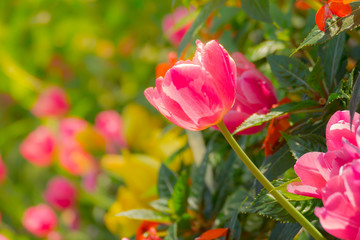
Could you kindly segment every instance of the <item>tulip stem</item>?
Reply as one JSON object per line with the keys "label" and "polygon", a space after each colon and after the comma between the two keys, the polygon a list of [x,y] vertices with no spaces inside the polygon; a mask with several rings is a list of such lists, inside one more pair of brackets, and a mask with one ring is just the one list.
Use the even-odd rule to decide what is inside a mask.
{"label": "tulip stem", "polygon": [[216,125],[220,130],[225,138],[238,156],[246,166],[256,178],[265,188],[278,202],[292,217],[296,220],[317,240],[326,240],[320,232],[300,213],[272,184],[261,172],[256,166],[250,159],[238,144],[232,135],[228,130],[225,125],[223,121],[222,121]]}

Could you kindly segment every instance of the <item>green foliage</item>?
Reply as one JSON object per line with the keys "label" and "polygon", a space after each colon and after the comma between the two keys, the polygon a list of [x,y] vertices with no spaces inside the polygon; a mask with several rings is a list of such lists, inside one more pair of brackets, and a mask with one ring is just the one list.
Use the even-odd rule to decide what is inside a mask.
{"label": "green foliage", "polygon": [[188,173],[187,171],[183,171],[175,185],[174,188],[172,196],[170,200],[170,206],[174,209],[174,213],[178,216],[180,216],[186,213],[187,208],[188,204],[187,201],[189,193],[189,183],[188,185],[189,179]]}
{"label": "green foliage", "polygon": [[144,220],[158,222],[170,222],[171,220],[170,216],[152,210],[146,209],[134,209],[136,210],[131,210],[118,213],[116,216],[126,217],[132,219],[140,220]]}
{"label": "green foliage", "polygon": [[177,182],[177,178],[176,174],[169,169],[166,165],[162,164],[159,171],[158,188],[158,192],[159,198],[163,198],[168,199],[170,198],[174,190],[175,183]]}
{"label": "green foliage", "polygon": [[[356,111],[358,109],[360,101],[360,75],[359,73],[353,85],[353,91],[351,96],[349,105],[350,117],[350,125],[352,126],[351,124]],[[351,78],[354,78],[355,72],[354,74],[355,68],[351,74]]]}
{"label": "green foliage", "polygon": [[298,136],[283,134],[283,136],[286,140],[290,149],[291,152],[295,158],[295,159],[299,159],[300,157],[306,153],[314,151],[319,152],[326,152],[327,150],[326,142],[325,138],[318,135],[313,134],[301,135],[296,135]]}
{"label": "green foliage", "polygon": [[242,6],[247,15],[252,18],[256,20],[262,21],[266,22],[271,23],[272,21],[269,10],[269,1],[267,0],[243,0],[242,2]]}

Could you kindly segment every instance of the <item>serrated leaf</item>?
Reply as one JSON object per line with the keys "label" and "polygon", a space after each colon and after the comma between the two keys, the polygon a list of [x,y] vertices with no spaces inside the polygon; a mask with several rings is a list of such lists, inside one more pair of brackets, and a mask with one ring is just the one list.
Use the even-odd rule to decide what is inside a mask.
{"label": "serrated leaf", "polygon": [[189,177],[187,171],[183,171],[175,185],[171,200],[172,206],[174,210],[174,213],[178,216],[180,216],[186,213],[188,202],[187,204],[187,199],[189,195],[189,188],[188,179]]}
{"label": "serrated leaf", "polygon": [[298,87],[300,86],[311,89],[306,81],[310,73],[308,67],[303,63],[299,60],[295,58],[291,58],[287,56],[273,55],[267,58],[271,68],[273,74],[281,85],[285,87],[289,87],[294,86]]}
{"label": "serrated leaf", "polygon": [[314,151],[321,152],[326,152],[327,150],[326,141],[324,137],[317,135],[311,134],[294,136],[285,134],[283,134],[283,135],[289,146],[290,150],[295,158],[298,159],[303,155],[306,153]]}
{"label": "serrated leaf", "polygon": [[[353,91],[351,96],[349,105],[350,117],[350,126],[352,126],[352,124],[353,118],[358,107],[360,102],[360,74],[359,74],[355,82],[353,87]],[[352,74],[354,75],[354,71]]]}
{"label": "serrated leaf", "polygon": [[177,178],[176,174],[163,164],[162,164],[159,171],[158,184],[158,192],[159,198],[162,198],[167,199],[171,198],[175,184],[177,180]]}
{"label": "serrated leaf", "polygon": [[[263,189],[256,198],[252,205],[246,210],[249,213],[255,213],[269,218],[277,221],[284,222],[297,222],[289,214],[266,189]],[[315,207],[323,205],[321,199],[312,199],[310,200],[301,201],[289,200],[289,201],[298,211],[311,221],[317,219],[317,218],[314,214]],[[275,187],[283,184],[285,182],[282,180],[276,180],[272,182]]]}
{"label": "serrated leaf", "polygon": [[241,3],[242,3],[242,7],[247,15],[251,18],[252,18],[259,21],[263,21],[268,23],[272,23],[272,19],[270,15],[269,6],[269,1],[267,0],[242,0]]}
{"label": "serrated leaf", "polygon": [[273,229],[270,235],[269,240],[293,240],[302,227],[299,223],[277,223]]}
{"label": "serrated leaf", "polygon": [[180,59],[185,48],[191,40],[192,40],[203,25],[212,12],[225,2],[225,0],[213,0],[215,1],[211,1],[204,5],[200,12],[196,18],[191,26],[186,33],[181,42],[178,49],[177,55]]}
{"label": "serrated leaf", "polygon": [[292,54],[292,55],[304,47],[323,43],[329,40],[342,32],[346,30],[352,30],[360,25],[360,9],[359,7],[360,3],[351,3],[352,9],[353,9],[352,13],[348,16],[338,19],[325,27],[325,32],[321,31],[316,25],[300,45]]}
{"label": "serrated leaf", "polygon": [[315,107],[320,105],[316,102],[311,100],[306,100],[308,101],[297,102],[293,102],[288,104],[284,104],[278,107],[271,110],[270,113],[264,114],[258,114],[256,113],[252,115],[248,118],[232,133],[233,135],[241,131],[254,126],[259,126],[266,122],[267,122],[273,119],[284,115],[288,113],[302,109],[310,108]]}
{"label": "serrated leaf", "polygon": [[179,239],[177,237],[177,223],[173,223],[175,224],[170,225],[169,229],[168,227],[167,236],[163,239],[166,240],[175,240]]}
{"label": "serrated leaf", "polygon": [[133,209],[135,210],[131,210],[118,213],[118,214],[115,215],[121,217],[126,217],[132,219],[140,220],[144,220],[158,222],[165,222],[163,223],[171,222],[170,216],[151,210],[147,209]]}

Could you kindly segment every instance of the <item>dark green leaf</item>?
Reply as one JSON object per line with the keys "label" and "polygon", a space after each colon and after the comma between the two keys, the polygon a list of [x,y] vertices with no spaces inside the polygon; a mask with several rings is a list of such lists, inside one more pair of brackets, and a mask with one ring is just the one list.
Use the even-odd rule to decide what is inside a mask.
{"label": "dark green leaf", "polygon": [[242,6],[246,14],[250,17],[256,20],[265,22],[272,23],[272,21],[269,10],[269,1],[267,0],[242,0]]}
{"label": "dark green leaf", "polygon": [[[360,101],[360,74],[359,74],[355,82],[353,87],[353,91],[351,96],[349,105],[350,117],[350,126],[352,126],[353,117],[354,117],[356,111],[357,111]],[[354,72],[351,74],[354,75]]]}
{"label": "dark green leaf", "polygon": [[360,25],[360,9],[358,8],[359,4],[358,2],[356,3],[352,3],[351,5],[353,10],[351,14],[350,15],[346,17],[340,18],[330,24],[325,28],[325,32],[322,32],[316,25],[305,39],[295,51],[293,54],[304,47],[307,46],[324,43],[325,42],[346,30],[352,30],[356,28],[356,27]]}
{"label": "dark green leaf", "polygon": [[155,200],[149,203],[150,206],[154,209],[161,212],[170,213],[171,211],[168,205],[168,199],[164,199],[160,198],[160,199]]}
{"label": "dark green leaf", "polygon": [[221,216],[223,216],[221,219],[225,218],[226,219],[230,218],[234,213],[234,212],[238,212],[242,210],[242,209],[246,209],[249,205],[250,206],[249,202],[251,202],[254,200],[244,188],[240,187],[232,194],[228,197],[221,211]]}
{"label": "dark green leaf", "polygon": [[307,100],[307,101],[298,102],[294,102],[287,104],[282,105],[276,108],[272,109],[270,113],[264,114],[256,114],[256,113],[252,115],[241,124],[232,134],[235,134],[241,131],[254,126],[259,126],[266,122],[267,122],[273,119],[281,116],[298,110],[319,106],[317,102],[311,100]]}
{"label": "dark green leaf", "polygon": [[270,235],[269,240],[293,240],[296,235],[300,230],[302,226],[298,223],[277,223],[272,231]]}
{"label": "dark green leaf", "polygon": [[290,150],[295,158],[298,159],[303,155],[306,153],[314,151],[319,152],[326,152],[327,150],[326,141],[324,137],[317,135],[311,134],[294,136],[285,134],[283,134],[283,136],[286,140],[289,146]]}
{"label": "dark green leaf", "polygon": [[311,88],[306,81],[310,73],[308,67],[303,63],[299,60],[295,58],[289,58],[288,56],[284,56],[272,55],[267,58],[271,68],[273,74],[277,79],[280,84],[285,87],[289,87],[294,86],[298,87],[301,86],[307,88]]}
{"label": "dark green leaf", "polygon": [[307,79],[307,82],[311,88],[315,90],[316,92],[323,93],[320,95],[325,96],[324,89],[321,87],[326,84],[322,82],[324,81],[324,75],[320,59],[318,59],[315,65],[312,70]]}
{"label": "dark green leaf", "polygon": [[226,223],[224,227],[230,229],[230,239],[233,240],[240,240],[241,236],[241,226],[237,217],[238,215],[238,211],[235,211],[233,215],[230,220]]}
{"label": "dark green leaf", "polygon": [[159,198],[169,199],[171,196],[173,192],[174,187],[177,180],[177,177],[175,173],[174,173],[167,167],[163,164],[162,164],[159,171],[158,180],[158,192]]}
{"label": "dark green leaf", "polygon": [[284,43],[283,42],[270,40],[268,41],[264,41],[253,47],[249,50],[250,56],[250,58],[249,56],[250,61],[256,61],[260,59],[264,58],[271,54],[275,53],[276,51],[284,49],[286,47]]}
{"label": "dark green leaf", "polygon": [[171,221],[170,216],[151,210],[147,209],[134,209],[136,210],[131,210],[118,213],[116,216],[126,217],[132,219],[140,220],[144,220],[158,222],[169,222]]}
{"label": "dark green leaf", "polygon": [[[286,222],[296,222],[282,206],[277,202],[273,196],[269,194],[267,190],[263,189],[257,197],[253,203],[246,211],[249,213],[256,213],[263,216],[273,219],[277,221]],[[301,213],[307,218],[311,221],[318,218],[314,215],[314,208],[322,205],[322,201],[319,199],[312,199],[310,200],[301,201],[291,200],[288,201]],[[284,184],[284,180],[276,180],[272,182],[275,187]]]}
{"label": "dark green leaf", "polygon": [[200,12],[189,29],[186,33],[181,42],[177,53],[178,59],[181,56],[185,48],[191,40],[192,40],[203,25],[212,12],[215,10],[225,2],[225,0],[213,0],[204,5]]}
{"label": "dark green leaf", "polygon": [[167,236],[163,239],[166,240],[175,240],[179,239],[177,237],[177,223],[173,223],[175,224],[170,225],[169,229],[168,227]]}
{"label": "dark green leaf", "polygon": [[189,195],[189,186],[188,181],[189,177],[187,171],[183,171],[175,185],[171,200],[172,206],[176,215],[179,216],[183,215],[186,212],[188,203],[187,204],[187,199]]}

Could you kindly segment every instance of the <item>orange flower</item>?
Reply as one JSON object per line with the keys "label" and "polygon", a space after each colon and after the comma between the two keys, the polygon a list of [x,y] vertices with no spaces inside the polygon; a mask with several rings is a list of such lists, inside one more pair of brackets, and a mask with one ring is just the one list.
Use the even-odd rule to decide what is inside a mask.
{"label": "orange flower", "polygon": [[228,232],[229,232],[229,228],[218,228],[216,229],[212,229],[205,232],[198,238],[195,239],[198,240],[208,240],[217,239],[221,237],[227,236]]}
{"label": "orange flower", "polygon": [[[281,136],[281,132],[285,131],[286,129],[290,127],[289,119],[289,115],[285,115],[278,118],[273,119],[270,123],[268,129],[267,135],[263,143],[263,147],[265,151],[265,156],[268,156],[274,153],[274,147],[280,138]],[[274,105],[273,104],[273,108],[283,104],[290,103],[290,99],[285,97],[286,98],[281,99],[278,104]]]}
{"label": "orange flower", "polygon": [[160,224],[156,222],[144,221],[143,221],[137,231],[136,236],[136,240],[162,240],[158,235],[156,229],[156,227]]}
{"label": "orange flower", "polygon": [[326,21],[328,18],[332,18],[332,15],[335,15],[339,17],[343,17],[348,16],[351,12],[351,8],[349,4],[351,2],[356,1],[354,0],[328,0],[317,12],[315,20],[318,27],[321,31],[325,31],[325,27]]}
{"label": "orange flower", "polygon": [[177,61],[177,54],[174,52],[169,52],[168,57],[168,62],[166,63],[161,63],[156,66],[156,78],[161,77],[165,77],[166,72],[172,67],[174,66]]}

